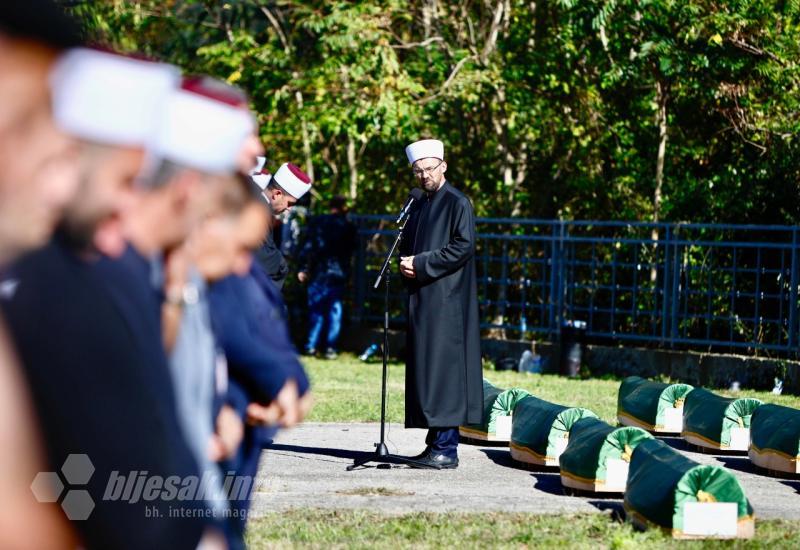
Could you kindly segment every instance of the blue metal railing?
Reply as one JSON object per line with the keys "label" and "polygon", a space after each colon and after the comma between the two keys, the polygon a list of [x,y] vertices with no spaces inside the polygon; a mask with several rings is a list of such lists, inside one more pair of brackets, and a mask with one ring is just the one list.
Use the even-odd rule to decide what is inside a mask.
{"label": "blue metal railing", "polygon": [[[797,356],[799,239],[797,228],[789,226],[701,224],[503,219],[478,219],[477,265],[482,328],[495,336],[517,339],[537,337],[555,339],[564,320],[585,320],[588,337],[597,342],[635,342],[642,345]],[[391,218],[382,216],[353,216],[360,229],[352,312],[356,320],[381,321],[384,295],[371,287],[385,251],[395,234]],[[402,322],[404,293],[396,275],[391,298],[392,320]]]}

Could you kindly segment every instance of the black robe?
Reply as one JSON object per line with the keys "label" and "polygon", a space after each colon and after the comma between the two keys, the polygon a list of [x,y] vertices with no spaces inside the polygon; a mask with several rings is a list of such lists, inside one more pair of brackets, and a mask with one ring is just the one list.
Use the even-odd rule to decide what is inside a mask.
{"label": "black robe", "polygon": [[405,425],[410,428],[449,427],[481,422],[483,411],[483,395],[475,253],[476,232],[472,205],[466,196],[446,182],[435,194],[418,201],[410,217],[401,246],[401,256],[414,255],[415,279],[404,278],[408,292],[407,350],[405,403],[406,415]]}

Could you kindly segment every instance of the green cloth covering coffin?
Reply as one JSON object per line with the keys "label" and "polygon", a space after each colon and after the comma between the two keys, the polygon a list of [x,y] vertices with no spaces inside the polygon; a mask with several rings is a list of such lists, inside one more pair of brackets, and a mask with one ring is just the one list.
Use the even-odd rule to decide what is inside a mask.
{"label": "green cloth covering coffin", "polygon": [[625,379],[621,384],[618,394],[617,416],[619,423],[628,426],[636,426],[657,433],[682,433],[683,406],[686,395],[693,390],[693,386],[686,384],[670,384],[650,381],[637,376],[632,376]]}
{"label": "green cloth covering coffin", "polygon": [[517,388],[505,390],[494,387],[488,380],[483,379],[484,403],[484,422],[480,424],[472,424],[459,427],[460,435],[465,438],[480,440],[502,442],[508,442],[510,438],[512,414],[517,403],[523,398],[530,395],[527,391]]}
{"label": "green cloth covering coffin", "polygon": [[751,538],[754,532],[753,510],[735,476],[727,469],[714,465],[700,465],[676,451],[661,440],[651,439],[640,443],[633,452],[624,499],[627,520],[640,528],[656,526],[670,531],[675,538]]}
{"label": "green cloth covering coffin", "polygon": [[570,431],[568,445],[559,458],[561,481],[564,486],[580,490],[596,492],[624,492],[628,473],[628,467],[633,450],[643,441],[654,437],[643,429],[636,427],[613,427],[596,418],[587,417],[575,423]]}
{"label": "green cloth covering coffin", "polygon": [[757,408],[752,415],[750,428],[751,442],[749,450],[749,456],[751,461],[758,466],[771,470],[796,474],[800,473],[800,410],[772,404],[766,404]]}
{"label": "green cloth covering coffin", "polygon": [[521,462],[543,466],[558,466],[559,456],[567,446],[570,430],[575,423],[582,418],[591,417],[597,418],[596,414],[587,409],[575,407],[568,407],[547,402],[532,396],[527,396],[518,402],[513,415],[510,448],[512,458]]}
{"label": "green cloth covering coffin", "polygon": [[688,442],[706,448],[736,451],[747,451],[749,446],[751,414],[762,404],[761,400],[750,398],[727,398],[699,388],[689,393],[684,404],[682,437]]}

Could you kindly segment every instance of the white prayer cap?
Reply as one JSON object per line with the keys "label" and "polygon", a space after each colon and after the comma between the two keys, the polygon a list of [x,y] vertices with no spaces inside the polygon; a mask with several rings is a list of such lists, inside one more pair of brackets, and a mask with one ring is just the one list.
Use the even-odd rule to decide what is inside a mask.
{"label": "white prayer cap", "polygon": [[273,177],[276,183],[294,198],[299,200],[304,194],[310,190],[311,186],[311,180],[308,175],[303,172],[299,167],[291,163],[283,163]]}
{"label": "white prayer cap", "polygon": [[154,130],[159,108],[164,97],[180,83],[180,74],[177,68],[171,65],[143,60],[103,51],[85,48],[67,50],[57,61],[50,75],[54,120],[63,131],[83,140],[118,146],[144,146],[150,139]]}
{"label": "white prayer cap", "polygon": [[153,156],[208,173],[223,173],[235,171],[238,157],[246,140],[255,131],[255,121],[247,106],[247,98],[241,91],[222,82],[206,77],[185,79],[180,88],[173,90],[165,99],[150,149]]}
{"label": "white prayer cap", "polygon": [[252,176],[261,173],[266,163],[266,156],[256,156],[256,164],[248,174]]}
{"label": "white prayer cap", "polygon": [[272,176],[268,169],[265,167],[266,163],[266,157],[258,155],[256,165],[250,170],[250,176],[252,180],[262,191],[265,190],[272,178]]}
{"label": "white prayer cap", "polygon": [[441,141],[433,139],[426,139],[417,141],[407,146],[405,150],[410,164],[414,164],[418,160],[425,158],[436,158],[440,160],[444,160],[444,146]]}
{"label": "white prayer cap", "polygon": [[270,172],[266,169],[262,169],[262,171],[258,173],[252,175],[251,178],[253,181],[262,191],[266,189],[273,177]]}

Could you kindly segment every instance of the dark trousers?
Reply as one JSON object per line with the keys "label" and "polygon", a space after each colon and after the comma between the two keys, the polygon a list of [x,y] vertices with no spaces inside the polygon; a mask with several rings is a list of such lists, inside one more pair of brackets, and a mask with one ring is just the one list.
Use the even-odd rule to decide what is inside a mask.
{"label": "dark trousers", "polygon": [[458,428],[448,428],[437,427],[429,429],[426,439],[426,443],[433,452],[444,455],[451,458],[457,458],[457,449],[459,438],[459,432]]}

